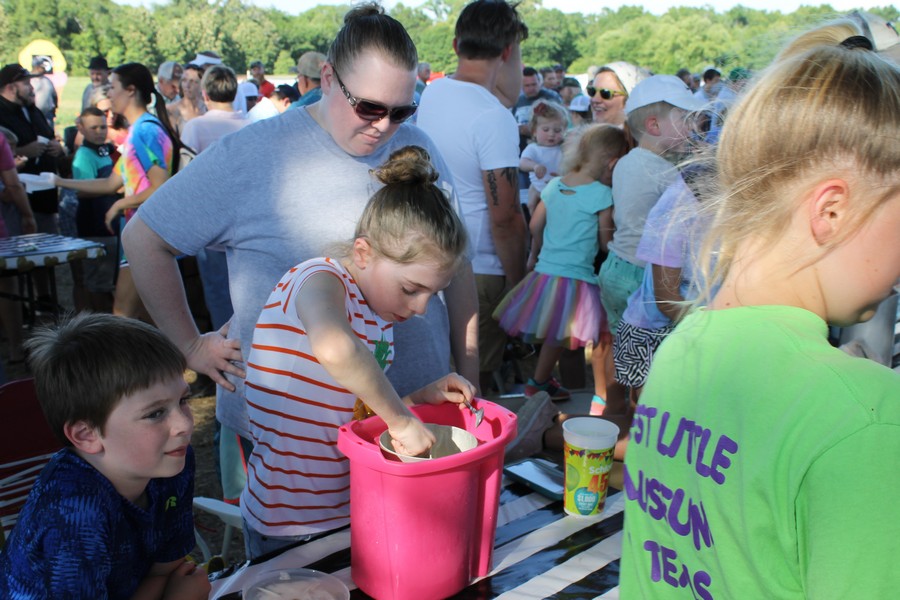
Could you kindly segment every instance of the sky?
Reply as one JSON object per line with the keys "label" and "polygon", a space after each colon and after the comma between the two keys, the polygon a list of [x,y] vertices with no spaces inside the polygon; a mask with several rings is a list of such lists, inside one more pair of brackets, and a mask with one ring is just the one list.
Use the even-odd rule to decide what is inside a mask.
{"label": "sky", "polygon": [[[643,1],[597,0],[543,0],[543,8],[558,9],[564,12],[579,12],[583,13],[599,12],[604,8],[616,9],[627,4],[638,5],[655,14],[661,14],[673,6],[711,6],[718,11],[725,11],[739,4],[748,8],[771,11],[778,10],[787,13],[792,12],[802,5],[818,6],[822,4],[829,4],[838,12],[847,12],[856,8],[867,8],[891,5],[890,0],[875,2],[860,0],[812,0],[710,0],[705,2],[701,0],[649,0]],[[244,0],[244,2],[264,7],[273,7],[290,14],[296,15],[320,4],[350,4],[351,0]],[[167,3],[161,0],[115,0],[124,4],[149,6],[155,3]],[[415,7],[422,4],[423,0],[405,0],[404,4]],[[398,2],[395,0],[382,0],[382,4],[389,8]]]}

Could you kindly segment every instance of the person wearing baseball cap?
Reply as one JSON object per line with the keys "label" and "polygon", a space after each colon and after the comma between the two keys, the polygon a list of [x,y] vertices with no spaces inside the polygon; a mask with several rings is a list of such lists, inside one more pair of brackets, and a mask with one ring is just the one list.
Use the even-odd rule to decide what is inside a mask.
{"label": "person wearing baseball cap", "polygon": [[9,64],[0,69],[0,88],[10,84],[32,78],[34,76],[19,64]]}
{"label": "person wearing baseball cap", "polygon": [[250,77],[257,86],[259,95],[258,98],[269,98],[275,89],[275,85],[265,78],[265,67],[262,61],[256,60],[249,64]]}
{"label": "person wearing baseball cap", "polygon": [[206,68],[213,65],[222,64],[222,59],[218,53],[210,50],[206,50],[204,51],[200,51],[190,63],[196,65],[205,71]]}
{"label": "person wearing baseball cap", "polygon": [[[642,80],[634,86],[625,102],[626,124],[638,145],[618,162],[613,173],[613,193],[615,236],[609,244],[609,253],[600,270],[599,279],[602,303],[607,312],[610,330],[614,337],[628,303],[628,299],[642,284],[646,262],[638,257],[638,247],[648,214],[663,193],[676,180],[677,172],[672,162],[682,157],[691,135],[691,113],[700,109],[704,103],[695,98],[684,81],[673,75],[653,75]],[[608,385],[609,394],[607,410],[612,414],[624,413],[627,406],[626,389],[618,382]]]}
{"label": "person wearing baseball cap", "polygon": [[[0,68],[0,125],[11,131],[18,140],[16,153],[28,159],[18,172],[36,175],[42,172],[58,172],[58,161],[64,154],[64,149],[57,139],[52,125],[35,103],[35,93],[32,84],[33,75],[19,64],[10,64]],[[47,233],[58,233],[57,217],[59,201],[58,192],[54,189],[29,192],[28,197],[37,225],[37,231]],[[45,277],[35,279],[38,297],[49,294],[49,280]],[[15,223],[10,233],[17,234]]]}
{"label": "person wearing baseball cap", "polygon": [[250,122],[254,122],[277,116],[291,107],[292,103],[300,99],[299,93],[293,86],[286,84],[280,84],[275,89],[269,98],[263,98],[248,112],[247,117]]}
{"label": "person wearing baseball cap", "polygon": [[88,71],[91,81],[85,88],[82,95],[82,111],[89,106],[91,106],[91,96],[96,89],[109,83],[109,79],[111,72],[107,60],[102,56],[95,56],[90,59],[88,66]]}
{"label": "person wearing baseball cap", "polygon": [[569,114],[572,126],[574,128],[592,123],[592,111],[589,97],[583,94],[581,94],[572,99],[568,107]]}
{"label": "person wearing baseball cap", "polygon": [[46,75],[53,72],[53,61],[49,56],[43,55],[35,55],[32,60],[32,86],[35,92],[35,104],[45,116],[50,123],[54,123],[59,102],[57,92],[53,83]]}
{"label": "person wearing baseball cap", "polygon": [[297,80],[298,84],[297,88],[301,95],[300,99],[293,103],[291,108],[295,108],[309,105],[319,100],[322,94],[320,84],[321,73],[322,67],[326,60],[326,56],[318,52],[310,51],[305,53],[298,59],[297,66]]}

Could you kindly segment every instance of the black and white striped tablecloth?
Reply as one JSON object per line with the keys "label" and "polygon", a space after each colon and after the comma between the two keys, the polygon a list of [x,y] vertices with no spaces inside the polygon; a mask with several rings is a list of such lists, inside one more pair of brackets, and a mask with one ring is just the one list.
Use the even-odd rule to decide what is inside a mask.
{"label": "black and white striped tablecloth", "polygon": [[[495,598],[507,600],[548,598],[557,600],[618,599],[619,561],[621,555],[624,497],[622,493],[611,490],[603,513],[595,519],[565,515],[561,502],[547,499],[526,487],[504,479],[504,487],[501,495],[492,570],[488,575],[475,581],[452,598],[463,600],[480,600]],[[355,586],[350,575],[350,530],[346,528],[331,535],[287,551],[260,564],[242,566],[230,575],[213,582],[212,600],[241,589],[243,583],[267,570],[303,567],[333,574],[350,587],[352,600],[370,598]]]}

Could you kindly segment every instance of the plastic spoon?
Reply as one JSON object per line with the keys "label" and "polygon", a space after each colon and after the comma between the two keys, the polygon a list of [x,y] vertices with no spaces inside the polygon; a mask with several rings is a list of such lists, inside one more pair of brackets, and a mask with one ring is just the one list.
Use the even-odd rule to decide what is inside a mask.
{"label": "plastic spoon", "polygon": [[467,400],[464,400],[465,404],[467,407],[475,417],[475,429],[482,423],[484,415],[484,408],[475,409],[473,405]]}

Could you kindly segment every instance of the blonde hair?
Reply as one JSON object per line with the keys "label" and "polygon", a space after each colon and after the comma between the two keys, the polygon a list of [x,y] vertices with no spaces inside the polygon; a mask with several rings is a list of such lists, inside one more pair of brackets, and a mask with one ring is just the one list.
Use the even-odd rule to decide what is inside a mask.
{"label": "blonde hair", "polygon": [[839,245],[860,228],[889,196],[897,193],[900,181],[900,70],[870,50],[843,46],[840,42],[862,33],[852,21],[843,20],[828,23],[804,34],[789,44],[729,111],[716,152],[716,180],[719,187],[711,228],[701,248],[699,268],[703,277],[698,305],[710,300],[711,290],[725,279],[733,263],[736,249],[747,240],[770,241],[785,233],[801,189],[815,178],[834,173],[852,174],[855,181],[864,182],[865,188],[852,196],[856,209],[841,237],[830,242],[831,248]]}
{"label": "blonde hair", "polygon": [[610,124],[591,124],[579,128],[569,133],[563,147],[563,158],[561,164],[562,173],[580,172],[598,153],[602,153],[602,160],[606,162],[624,156],[630,149],[630,144],[624,131],[620,128]]}
{"label": "blonde hair", "polygon": [[439,177],[426,150],[417,146],[406,146],[392,153],[386,163],[371,172],[385,185],[368,202],[358,223],[354,238],[365,238],[376,253],[394,262],[406,264],[423,260],[434,260],[444,267],[454,269],[465,253],[467,238],[465,228],[442,190],[435,185]]}
{"label": "blonde hair", "polygon": [[541,100],[534,103],[530,123],[530,129],[533,135],[538,126],[538,120],[541,118],[548,120],[559,120],[564,124],[568,123],[568,116],[567,109],[563,106],[555,102]]}

